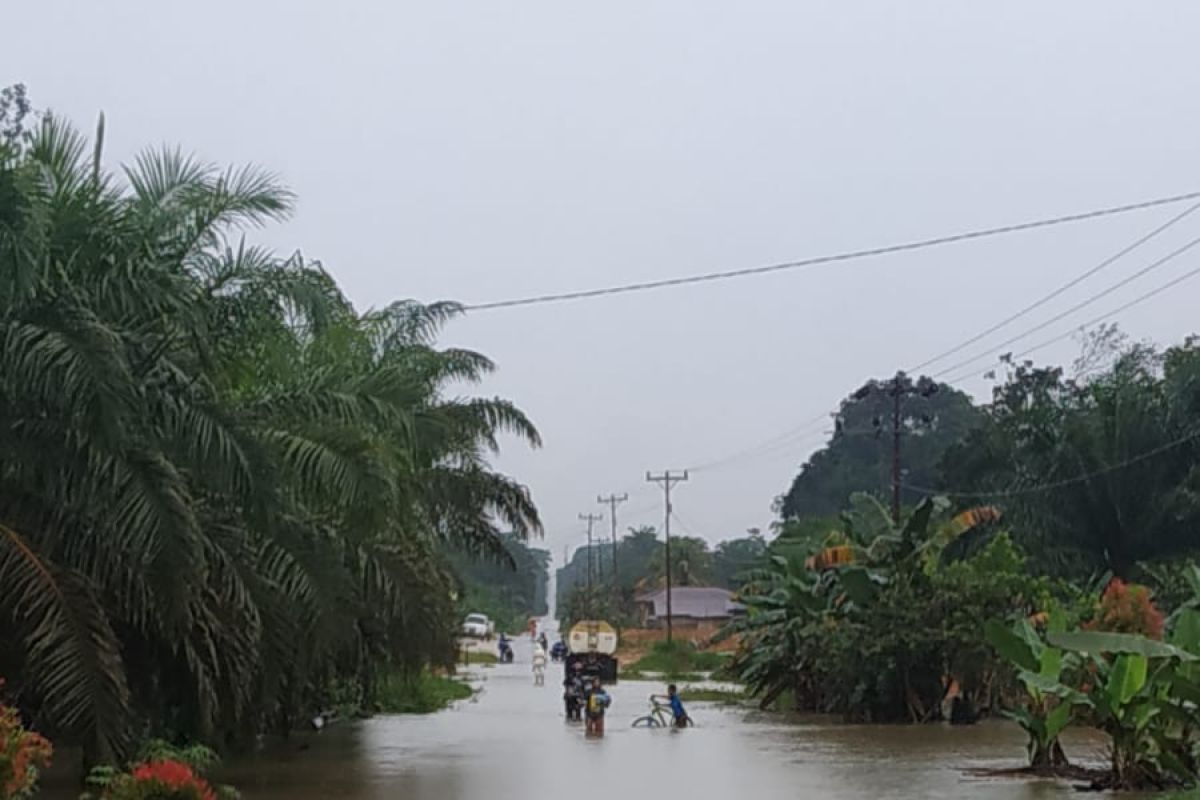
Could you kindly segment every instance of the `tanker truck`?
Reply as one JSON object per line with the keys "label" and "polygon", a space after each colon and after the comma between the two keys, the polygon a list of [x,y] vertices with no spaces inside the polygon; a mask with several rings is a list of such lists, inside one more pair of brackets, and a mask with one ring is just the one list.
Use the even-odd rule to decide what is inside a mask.
{"label": "tanker truck", "polygon": [[567,638],[568,655],[565,661],[565,677],[569,677],[576,672],[575,665],[579,665],[579,673],[586,677],[598,676],[604,683],[616,683],[618,675],[618,662],[615,656],[618,642],[617,631],[607,622],[595,620],[587,620],[579,622],[570,629]]}

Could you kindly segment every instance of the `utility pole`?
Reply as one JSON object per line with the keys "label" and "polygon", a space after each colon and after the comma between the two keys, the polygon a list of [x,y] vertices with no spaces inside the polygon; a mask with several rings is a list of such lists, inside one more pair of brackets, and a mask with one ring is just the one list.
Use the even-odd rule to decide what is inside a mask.
{"label": "utility pole", "polygon": [[628,494],[624,493],[620,495],[612,494],[607,497],[598,496],[596,501],[600,504],[608,504],[610,509],[612,556],[612,574],[614,591],[619,597],[619,590],[617,560],[618,551],[617,528],[617,505],[628,500]]}
{"label": "utility pole", "polygon": [[[904,372],[898,372],[895,377],[885,384],[872,382],[865,385],[852,395],[853,399],[863,401],[875,391],[885,391],[892,397],[892,406],[891,513],[894,525],[899,525],[901,513],[901,481],[902,401],[905,397],[919,395],[927,399],[938,392],[938,384],[923,377],[915,383],[908,382]],[[874,420],[877,438],[882,432],[882,421],[877,415]],[[933,422],[928,416],[923,419],[927,423]]]}
{"label": "utility pole", "polygon": [[900,452],[901,434],[900,430],[901,412],[901,398],[900,377],[899,372],[893,382],[892,392],[893,398],[893,442],[892,465],[892,513],[893,523],[898,526],[900,521],[901,509],[901,461]]}
{"label": "utility pole", "polygon": [[670,520],[672,512],[672,507],[670,499],[671,488],[677,483],[687,481],[689,477],[687,469],[681,473],[667,470],[656,476],[647,470],[646,481],[660,484],[664,491],[664,502],[665,508],[664,517],[666,579],[667,640],[672,643],[673,634],[672,611],[672,586],[670,538]]}
{"label": "utility pole", "polygon": [[592,540],[593,542],[593,527],[594,523],[603,519],[603,515],[597,514],[584,514],[580,513],[578,518],[587,523],[587,540],[588,544],[587,561],[587,581],[589,612],[589,616],[591,609],[591,596],[593,585]]}

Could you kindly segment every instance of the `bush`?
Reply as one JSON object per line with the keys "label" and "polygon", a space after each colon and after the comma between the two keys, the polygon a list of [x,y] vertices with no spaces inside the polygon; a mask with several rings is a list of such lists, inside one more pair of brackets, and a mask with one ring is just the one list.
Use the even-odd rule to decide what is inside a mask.
{"label": "bush", "polygon": [[100,800],[216,800],[217,794],[211,785],[184,762],[170,759],[143,762],[135,766],[128,772],[104,777],[106,785],[100,795]]}
{"label": "bush", "polygon": [[[40,771],[48,766],[52,751],[50,743],[38,734],[29,731],[24,728],[16,710],[0,703],[0,800],[22,800],[33,796]],[[4,681],[0,681],[1,689]]]}
{"label": "bush", "polygon": [[377,709],[383,713],[406,713],[425,714],[442,710],[452,703],[472,696],[473,689],[462,681],[447,677],[433,675],[426,670],[415,675],[392,674],[380,681],[376,689]]}
{"label": "bush", "polygon": [[1115,577],[1104,590],[1093,619],[1085,628],[1092,630],[1136,634],[1140,634],[1156,640],[1162,640],[1165,622],[1164,616],[1155,605],[1148,587],[1136,584],[1128,584]]}
{"label": "bush", "polygon": [[667,677],[676,677],[686,674],[717,671],[724,666],[727,659],[717,653],[701,651],[690,642],[675,641],[671,642],[655,642],[647,655],[628,667],[631,673],[661,673]]}
{"label": "bush", "polygon": [[196,744],[176,746],[162,739],[152,739],[142,745],[136,762],[128,770],[123,771],[109,767],[95,767],[87,774],[86,783],[89,791],[81,795],[81,800],[218,800],[236,800],[240,794],[231,787],[210,784],[204,774],[219,764],[219,758],[213,750],[203,745]]}

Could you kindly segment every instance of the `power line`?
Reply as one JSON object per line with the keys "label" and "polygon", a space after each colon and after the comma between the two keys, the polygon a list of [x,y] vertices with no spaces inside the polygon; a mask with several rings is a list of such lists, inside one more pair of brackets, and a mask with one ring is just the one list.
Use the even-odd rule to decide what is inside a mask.
{"label": "power line", "polygon": [[762,266],[624,284],[601,288],[536,295],[522,298],[463,305],[465,311],[479,311],[544,304],[614,295],[800,269],[825,264],[912,251],[972,240],[1084,221],[1172,204],[1200,198],[1200,191],[1056,217],[1039,219],[1015,224],[975,230],[873,248],[863,249]]}
{"label": "power line", "polygon": [[[1079,330],[1089,328],[1148,300],[1200,274],[1199,266],[1103,314],[1098,315],[1061,334],[1041,342],[1014,355],[1014,359],[1020,358],[1066,339],[1073,335]],[[730,456],[692,468],[697,471],[709,471],[743,459],[760,457],[791,443],[790,439],[799,439],[816,421],[825,419],[828,415],[823,414],[763,444],[736,453]],[[1149,267],[1090,299],[1011,340],[1014,342],[1045,327],[1119,288],[1137,277],[1149,271]],[[1198,238],[1150,266],[1157,267],[1199,243]],[[945,380],[952,385],[973,376],[974,372],[967,372]],[[957,365],[968,364],[980,359],[978,357]],[[944,375],[948,370],[937,373],[934,377]]]}
{"label": "power line", "polygon": [[[910,374],[962,350],[1043,305],[1149,241],[1200,208],[1197,202],[1106,259],[1055,290],[996,324],[950,349],[907,370]],[[1108,295],[1149,272],[1162,266],[1198,244],[1200,239],[1196,239],[1139,271],[1044,322],[1017,335],[968,360],[962,361],[937,373],[932,377],[938,377],[987,357],[997,350],[1037,332]],[[707,471],[749,458],[759,458],[789,445],[814,431],[813,426],[827,417],[828,413],[823,413],[766,441],[724,457],[692,467],[697,471]],[[1163,290],[1159,289],[1096,320],[1105,319]],[[1066,334],[1032,348],[1020,356],[1065,338],[1073,333],[1074,329]],[[960,377],[948,381],[953,384],[964,378]],[[1089,321],[1084,327],[1091,325],[1095,321]],[[1179,282],[1173,280],[1168,287]]]}
{"label": "power line", "polygon": [[904,484],[905,488],[928,495],[937,495],[960,498],[990,498],[995,499],[1021,496],[1049,491],[1089,480],[1119,470],[1161,454],[1184,444],[1200,436],[1200,430],[1195,430],[1186,435],[1114,465],[1066,479],[1021,489],[994,491],[966,492],[948,492]]}
{"label": "power line", "polygon": [[1059,296],[1090,277],[1098,273],[1167,230],[1200,208],[1200,202],[1189,207],[1125,247],[1039,299],[968,339],[911,368],[907,372],[914,373],[959,352],[1019,319]]}
{"label": "power line", "polygon": [[986,350],[935,373],[932,377],[939,377],[984,359],[1001,349],[1045,328],[1086,307],[1154,270],[1163,266],[1194,247],[1200,244],[1200,237],[1197,237],[1125,278],[1115,283],[1039,324],[990,347]]}
{"label": "power line", "polygon": [[[1014,359],[1020,358],[1070,337],[1080,330],[1088,328],[1100,322],[1104,321],[1148,300],[1175,286],[1200,274],[1199,266],[1125,303],[1110,311],[1092,318],[1060,335],[1053,337],[1014,355]],[[954,383],[971,377],[974,373],[966,373],[950,380]]]}
{"label": "power line", "polygon": [[766,440],[723,457],[689,467],[693,471],[711,471],[743,459],[757,457],[765,455],[806,436],[819,432],[814,426],[827,420],[829,416],[828,411],[822,413],[800,424]]}
{"label": "power line", "polygon": [[607,504],[610,508],[612,560],[613,583],[614,591],[618,600],[620,591],[617,562],[618,550],[618,538],[617,505],[628,501],[629,497],[627,492],[619,495],[614,493],[606,497],[598,495],[596,500],[600,504]]}

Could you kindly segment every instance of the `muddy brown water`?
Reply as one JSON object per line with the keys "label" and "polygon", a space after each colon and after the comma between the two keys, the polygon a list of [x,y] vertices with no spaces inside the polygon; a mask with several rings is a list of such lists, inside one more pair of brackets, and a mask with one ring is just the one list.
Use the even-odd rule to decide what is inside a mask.
{"label": "muddy brown water", "polygon": [[[698,725],[686,731],[632,729],[629,722],[646,709],[649,692],[662,690],[661,685],[625,681],[612,688],[614,701],[604,739],[586,740],[580,728],[563,722],[557,669],[552,669],[544,689],[533,686],[527,642],[518,643],[516,664],[478,670],[479,695],[446,711],[428,716],[383,716],[362,722],[344,723],[270,747],[255,756],[229,763],[219,777],[239,787],[247,800],[526,800],[541,796],[589,800],[665,796],[707,800],[792,800],[796,798],[928,800],[939,798],[987,798],[1017,800],[1078,796],[1068,783],[970,776],[968,769],[1019,766],[1024,758],[1022,733],[1013,725],[995,721],[968,727],[854,726],[760,714],[742,709],[695,703],[689,709]],[[1068,752],[1077,759],[1103,759],[1100,742],[1076,734],[1068,743]],[[75,797],[62,787],[46,797],[59,800]]]}

